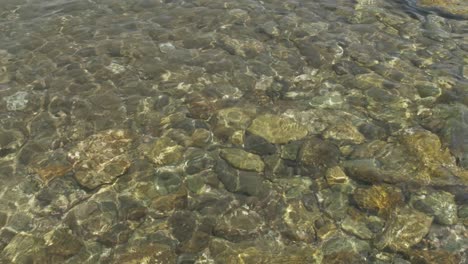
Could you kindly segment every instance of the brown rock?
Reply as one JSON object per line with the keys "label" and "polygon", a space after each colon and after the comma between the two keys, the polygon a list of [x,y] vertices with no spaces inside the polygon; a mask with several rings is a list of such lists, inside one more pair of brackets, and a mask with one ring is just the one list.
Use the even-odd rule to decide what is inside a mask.
{"label": "brown rock", "polygon": [[365,210],[369,210],[377,212],[379,215],[386,216],[397,206],[402,205],[404,201],[404,197],[400,189],[387,185],[374,185],[369,188],[359,188],[354,191],[353,197],[357,203],[359,207]]}
{"label": "brown rock", "polygon": [[91,136],[79,143],[68,153],[68,157],[73,165],[73,169],[75,173],[75,177],[80,184],[91,189],[95,188],[103,184],[110,183],[118,177],[126,172],[131,163],[127,152],[132,140],[129,133],[123,130],[108,130]]}

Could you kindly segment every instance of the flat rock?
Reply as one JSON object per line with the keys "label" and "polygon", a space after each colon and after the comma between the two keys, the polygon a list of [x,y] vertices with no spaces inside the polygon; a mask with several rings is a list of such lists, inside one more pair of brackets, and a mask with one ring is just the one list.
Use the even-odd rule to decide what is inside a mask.
{"label": "flat rock", "polygon": [[238,169],[250,171],[264,172],[265,165],[260,156],[256,155],[257,154],[250,153],[241,149],[231,148],[227,148],[229,149],[224,149],[220,152],[220,156],[228,162],[229,164]]}
{"label": "flat rock", "polygon": [[425,190],[421,190],[411,196],[410,202],[413,207],[429,215],[434,216],[435,222],[445,225],[451,225],[456,224],[458,220],[457,213],[457,206],[455,202],[454,196],[450,193],[443,191]]}
{"label": "flat rock", "polygon": [[107,184],[112,182],[119,176],[125,173],[130,166],[131,162],[127,152],[130,144],[132,140],[128,132],[121,130],[108,130],[91,136],[80,142],[68,153],[68,157],[73,165],[76,180],[82,185],[88,188],[93,189],[103,184]]}
{"label": "flat rock", "polygon": [[383,249],[387,247],[396,251],[403,251],[407,250],[414,245],[420,242],[424,236],[426,236],[432,224],[433,218],[423,213],[408,207],[401,208],[394,210],[381,235],[377,239],[375,244],[377,248]]}
{"label": "flat rock", "polygon": [[459,16],[468,17],[468,2],[464,0],[417,0],[416,3],[418,7],[428,9],[438,9],[446,13]]}
{"label": "flat rock", "polygon": [[183,156],[183,152],[184,148],[171,139],[167,137],[162,137],[155,141],[153,146],[148,155],[148,156],[156,165],[161,166],[172,165],[182,160]]}
{"label": "flat rock", "polygon": [[290,141],[298,140],[303,138],[309,133],[306,127],[297,123],[292,119],[285,117],[278,116],[269,114],[265,114],[260,116],[253,120],[251,125],[246,129],[251,133],[257,135],[264,138],[270,142],[276,144],[284,144]]}

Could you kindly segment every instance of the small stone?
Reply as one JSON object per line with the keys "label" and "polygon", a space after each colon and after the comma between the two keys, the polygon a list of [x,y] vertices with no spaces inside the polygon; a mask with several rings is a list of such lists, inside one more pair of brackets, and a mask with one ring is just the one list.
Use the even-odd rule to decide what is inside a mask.
{"label": "small stone", "polygon": [[119,64],[114,62],[111,62],[106,68],[111,71],[111,72],[115,74],[119,74],[125,72],[126,70],[125,66]]}
{"label": "small stone", "polygon": [[458,219],[457,214],[457,207],[454,199],[454,195],[450,193],[442,191],[425,190],[415,193],[411,195],[410,203],[414,208],[434,217],[435,222],[445,225],[451,225],[456,224]]}
{"label": "small stone", "polygon": [[253,134],[257,135],[264,138],[270,142],[274,144],[284,144],[295,140],[299,140],[307,136],[308,132],[307,128],[297,123],[292,119],[269,114],[265,114],[260,116],[253,120],[251,125],[248,127],[248,131]]}
{"label": "small stone", "polygon": [[349,179],[342,169],[338,166],[337,166],[327,169],[326,176],[325,175],[328,184],[331,185],[341,184],[349,182]]}
{"label": "small stone", "polygon": [[21,91],[9,96],[2,98],[6,101],[7,105],[7,109],[10,111],[20,111],[26,109],[29,100],[27,99],[29,95],[27,92],[23,92]]}
{"label": "small stone", "polygon": [[168,42],[169,43],[163,43],[159,44],[159,48],[162,53],[169,53],[175,50],[176,49],[175,47],[172,43]]}
{"label": "small stone", "polygon": [[382,234],[376,239],[375,244],[377,248],[382,249],[387,247],[396,251],[403,251],[407,250],[412,246],[420,242],[424,236],[426,236],[432,224],[433,218],[423,213],[408,207],[404,207],[402,208],[398,208],[393,211],[388,221]]}
{"label": "small stone", "polygon": [[272,37],[276,37],[280,34],[277,23],[273,21],[268,21],[260,26],[260,29],[266,34]]}
{"label": "small stone", "polygon": [[230,148],[228,149],[224,149],[220,152],[220,156],[224,159],[231,165],[236,168],[243,170],[252,171],[263,172],[265,167],[265,166],[260,156],[247,152],[241,149]]}

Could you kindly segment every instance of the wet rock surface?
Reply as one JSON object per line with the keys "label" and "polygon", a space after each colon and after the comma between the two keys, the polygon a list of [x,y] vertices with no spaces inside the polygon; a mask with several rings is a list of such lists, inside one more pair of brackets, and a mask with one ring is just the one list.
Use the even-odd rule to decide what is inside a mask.
{"label": "wet rock surface", "polygon": [[74,0],[38,1],[1,1],[0,17],[0,263],[398,263],[466,263],[468,218],[468,107],[467,92],[466,0],[357,1],[233,1],[203,0],[187,1],[119,0],[85,1]]}

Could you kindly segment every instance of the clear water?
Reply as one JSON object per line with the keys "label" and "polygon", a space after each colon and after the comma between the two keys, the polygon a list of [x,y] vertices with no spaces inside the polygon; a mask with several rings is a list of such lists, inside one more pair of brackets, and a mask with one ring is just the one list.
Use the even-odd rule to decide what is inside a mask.
{"label": "clear water", "polygon": [[183,1],[141,0],[133,1],[113,0],[0,0],[0,263],[463,263],[466,259],[468,212],[468,107],[468,23],[465,2],[456,0],[452,6],[425,6],[417,1],[358,0],[236,1],[204,0]]}

